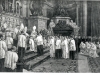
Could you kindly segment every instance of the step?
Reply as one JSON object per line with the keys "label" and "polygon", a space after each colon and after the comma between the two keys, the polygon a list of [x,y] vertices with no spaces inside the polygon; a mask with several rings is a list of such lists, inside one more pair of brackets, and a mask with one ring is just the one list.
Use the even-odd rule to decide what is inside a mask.
{"label": "step", "polygon": [[[37,53],[33,53],[35,54],[31,54],[29,55],[24,57],[24,62],[27,62],[37,57],[38,57]],[[50,51],[48,50],[44,50],[44,51],[43,55],[44,54],[48,52]]]}
{"label": "step", "polygon": [[25,52],[25,56],[29,55],[30,54],[34,54],[36,52],[28,50]]}
{"label": "step", "polygon": [[24,64],[24,68],[28,70],[29,70],[36,67],[37,66],[47,59],[50,58],[49,52],[47,53],[45,54],[47,55],[44,55],[37,57],[34,59]]}
{"label": "step", "polygon": [[[25,55],[26,56],[30,54],[36,53],[36,52],[28,50],[26,50]],[[44,50],[48,49],[49,51],[49,48],[44,48]]]}

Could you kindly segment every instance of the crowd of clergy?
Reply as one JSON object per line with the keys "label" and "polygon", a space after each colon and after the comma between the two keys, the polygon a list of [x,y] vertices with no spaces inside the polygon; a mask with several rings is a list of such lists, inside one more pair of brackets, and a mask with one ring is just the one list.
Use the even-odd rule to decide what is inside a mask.
{"label": "crowd of clergy", "polygon": [[12,31],[8,29],[7,29],[5,25],[2,27],[3,31],[1,31],[0,36],[0,72],[5,72],[3,71],[10,72],[22,72],[23,70],[24,63],[24,59],[23,59],[25,55],[26,50],[33,51],[37,53],[39,55],[43,55],[43,53],[44,47],[48,47],[50,51],[50,57],[53,58],[62,58],[66,59],[71,58],[69,59],[75,60],[75,54],[79,52],[81,53],[79,54],[86,54],[92,57],[98,57],[98,54],[96,52],[97,48],[100,48],[100,46],[99,42],[97,46],[94,42],[84,42],[81,40],[80,42],[80,37],[76,37],[70,36],[71,37],[58,35],[54,36],[50,36],[46,39],[47,38],[43,37],[41,33],[36,31],[36,26],[33,27],[33,32],[32,30],[31,34],[27,33],[27,27],[23,27],[25,26],[22,24],[21,25],[17,25],[14,29],[14,31]]}
{"label": "crowd of clergy", "polygon": [[81,42],[80,47],[79,45],[80,49],[80,54],[86,55],[94,58],[99,57],[98,53],[97,53],[100,48],[100,46],[99,42],[96,43],[93,41],[94,42],[88,41],[84,42]]}
{"label": "crowd of clergy", "polygon": [[69,58],[73,60],[75,59],[76,46],[75,41],[73,38],[74,37],[62,36],[50,36],[50,43],[49,41],[50,49],[50,57],[55,58],[61,58],[68,59]]}
{"label": "crowd of clergy", "polygon": [[17,25],[13,30],[12,32],[12,30],[7,28],[5,24],[4,26],[0,28],[1,29],[0,36],[0,72],[5,72],[3,71],[8,72],[17,72],[15,71],[20,72],[24,71],[23,70],[24,63],[24,59],[23,59],[25,55],[26,50],[37,52],[38,55],[42,55],[43,53],[44,48],[43,50],[43,45],[44,43],[43,38],[41,34],[42,33],[37,33],[36,30],[36,26],[33,27],[33,30],[30,35],[29,33],[28,35],[27,31],[27,27],[23,27],[25,26],[22,24],[21,25]]}

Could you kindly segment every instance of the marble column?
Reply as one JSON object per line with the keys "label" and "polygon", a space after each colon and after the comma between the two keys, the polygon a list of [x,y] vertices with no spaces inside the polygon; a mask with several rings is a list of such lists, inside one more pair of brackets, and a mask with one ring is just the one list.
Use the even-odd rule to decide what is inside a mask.
{"label": "marble column", "polygon": [[15,0],[13,0],[13,4],[12,9],[13,7],[13,12],[14,14],[15,6]]}
{"label": "marble column", "polygon": [[83,1],[83,36],[87,36],[87,1]]}

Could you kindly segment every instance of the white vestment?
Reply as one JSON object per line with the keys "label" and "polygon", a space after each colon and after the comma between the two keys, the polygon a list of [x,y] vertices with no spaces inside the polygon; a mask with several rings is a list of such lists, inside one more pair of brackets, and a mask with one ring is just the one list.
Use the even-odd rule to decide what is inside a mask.
{"label": "white vestment", "polygon": [[24,26],[22,22],[20,26],[20,31],[24,30]]}
{"label": "white vestment", "polygon": [[6,39],[6,43],[8,48],[12,48],[13,44],[13,38],[11,37],[7,37]]}
{"label": "white vestment", "polygon": [[5,58],[6,53],[7,49],[6,43],[4,41],[0,40],[0,59]]}
{"label": "white vestment", "polygon": [[70,41],[70,51],[76,51],[76,48],[75,41],[76,40],[72,39]]}
{"label": "white vestment", "polygon": [[43,40],[42,35],[40,35],[36,38],[37,44],[38,45],[43,45]]}
{"label": "white vestment", "polygon": [[7,27],[7,23],[4,23],[3,27],[6,29]]}
{"label": "white vestment", "polygon": [[51,40],[50,38],[50,57],[55,57],[55,41],[54,36]]}
{"label": "white vestment", "polygon": [[65,39],[62,44],[63,46],[63,58],[69,58],[69,54],[68,45],[68,41],[69,40]]}
{"label": "white vestment", "polygon": [[18,40],[18,46],[21,47],[26,47],[26,36],[24,35],[19,35]]}
{"label": "white vestment", "polygon": [[56,49],[61,49],[61,40],[59,39],[57,40],[56,41]]}
{"label": "white vestment", "polygon": [[35,47],[34,44],[35,44],[33,39],[31,39],[29,40],[30,48],[31,51],[35,51]]}
{"label": "white vestment", "polygon": [[89,55],[89,53],[91,45],[87,42],[86,43],[85,54],[88,55]]}
{"label": "white vestment", "polygon": [[84,53],[86,46],[82,41],[79,47],[80,47],[80,54],[84,54]]}
{"label": "white vestment", "polygon": [[11,68],[12,62],[11,64],[12,52],[11,51],[7,51],[5,57],[4,67],[9,68]]}
{"label": "white vestment", "polygon": [[93,43],[91,43],[91,48],[90,49],[89,56],[94,57],[94,58],[99,57],[97,53],[96,52],[97,48],[95,44]]}
{"label": "white vestment", "polygon": [[16,52],[12,52],[11,64],[11,68],[13,71],[16,67],[16,64],[18,60],[18,56]]}

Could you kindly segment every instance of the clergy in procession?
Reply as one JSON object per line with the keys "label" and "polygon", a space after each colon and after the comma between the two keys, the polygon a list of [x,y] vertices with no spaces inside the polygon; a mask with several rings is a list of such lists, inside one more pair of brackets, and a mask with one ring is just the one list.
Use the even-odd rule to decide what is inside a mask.
{"label": "clergy in procession", "polygon": [[68,45],[68,40],[65,36],[64,39],[62,42],[62,47],[63,51],[62,49],[63,53],[62,51],[62,57],[66,59],[69,58],[69,54]]}
{"label": "clergy in procession", "polygon": [[12,64],[11,67],[12,72],[15,72],[17,67],[16,65],[18,60],[18,56],[17,51],[15,46],[14,45],[12,49],[12,53],[11,64]]}
{"label": "clergy in procession", "polygon": [[32,36],[31,35],[29,41],[30,51],[35,51],[35,44]]}
{"label": "clergy in procession", "polygon": [[4,65],[5,69],[7,72],[11,72],[11,67],[12,63],[10,62],[12,62],[11,57],[12,59],[12,52],[11,51],[7,51],[5,56],[5,60]]}
{"label": "clergy in procession", "polygon": [[91,46],[89,42],[85,42],[86,46],[84,55],[85,54],[86,55],[89,55],[90,48]]}
{"label": "clergy in procession", "polygon": [[3,72],[4,70],[4,66],[5,56],[7,51],[7,47],[5,41],[1,39],[3,39],[3,35],[1,33],[0,35],[0,72]]}
{"label": "clergy in procession", "polygon": [[7,27],[8,26],[6,22],[2,25],[3,30],[5,31]]}
{"label": "clergy in procession", "polygon": [[91,48],[90,49],[89,56],[93,57],[94,58],[99,57],[96,51],[97,49],[95,42],[94,42],[92,43],[91,44]]}
{"label": "clergy in procession", "polygon": [[18,36],[20,27],[18,24],[14,29],[13,34],[13,36],[14,46],[18,47],[17,46],[18,40]]}
{"label": "clergy in procession", "polygon": [[86,46],[84,42],[81,42],[79,47],[80,49],[80,54],[84,54],[85,52],[85,50]]}
{"label": "clergy in procession", "polygon": [[21,64],[17,66],[19,66],[19,72],[22,72],[23,70],[23,65],[24,61],[23,63],[23,58],[25,54],[26,46],[27,48],[26,41],[26,37],[23,31],[21,31],[21,33],[18,37],[18,46],[17,44],[18,48],[18,54],[19,60],[18,58],[18,63],[19,63]]}
{"label": "clergy in procession", "polygon": [[15,72],[16,70],[16,64],[18,60],[18,56],[16,52],[16,47],[14,46],[11,51],[7,51],[5,58],[5,64],[4,62],[6,72]]}
{"label": "clergy in procession", "polygon": [[43,53],[43,38],[41,34],[39,33],[36,39],[37,43],[37,51],[38,55],[42,55]]}
{"label": "clergy in procession", "polygon": [[73,61],[75,59],[75,55],[76,49],[75,41],[71,36],[70,41],[70,57]]}
{"label": "clergy in procession", "polygon": [[61,50],[61,41],[59,35],[56,40],[56,46],[55,46],[56,48],[55,53],[55,57],[57,58],[61,58],[60,54]]}
{"label": "clergy in procession", "polygon": [[21,31],[21,33],[18,37],[18,56],[20,60],[22,60],[24,56],[26,47],[26,37],[23,31]]}
{"label": "clergy in procession", "polygon": [[50,43],[49,41],[50,45],[50,56],[51,58],[55,57],[55,40],[53,36],[50,37]]}
{"label": "clergy in procession", "polygon": [[6,38],[6,43],[9,51],[10,49],[11,51],[11,49],[13,45],[13,37],[12,39],[11,34],[9,34]]}
{"label": "clergy in procession", "polygon": [[31,32],[31,36],[33,36],[34,40],[36,38],[37,34],[36,30],[36,26],[33,26],[33,31]]}

